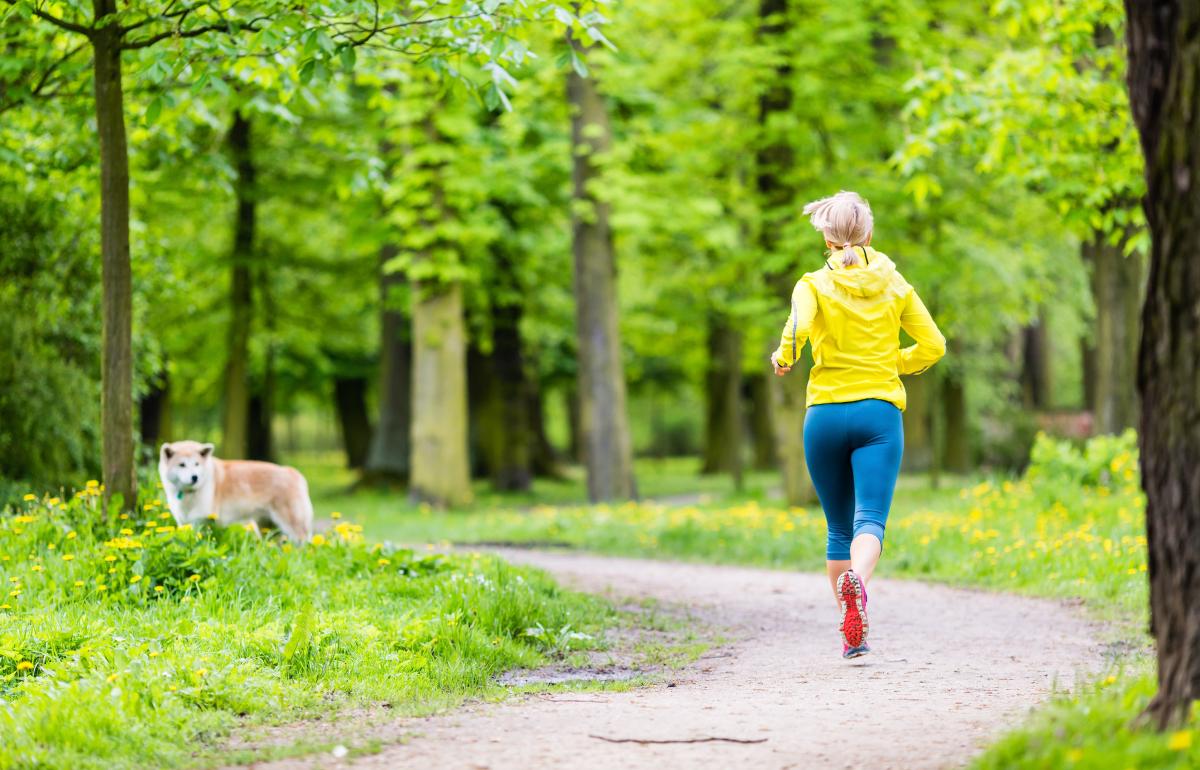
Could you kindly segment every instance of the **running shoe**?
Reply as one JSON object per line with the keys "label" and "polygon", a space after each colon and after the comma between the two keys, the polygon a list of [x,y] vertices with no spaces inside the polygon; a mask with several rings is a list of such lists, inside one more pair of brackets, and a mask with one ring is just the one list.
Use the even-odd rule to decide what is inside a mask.
{"label": "running shoe", "polygon": [[872,649],[865,642],[863,644],[857,647],[850,647],[849,645],[843,644],[843,651],[842,656],[846,659],[853,659],[869,653]]}
{"label": "running shoe", "polygon": [[[840,631],[845,648],[843,657],[856,657],[867,652],[866,642],[868,631],[868,623],[866,613],[866,594],[860,578],[851,570],[846,570],[837,579],[837,593],[841,612]],[[863,651],[854,655],[848,654],[860,649]]]}

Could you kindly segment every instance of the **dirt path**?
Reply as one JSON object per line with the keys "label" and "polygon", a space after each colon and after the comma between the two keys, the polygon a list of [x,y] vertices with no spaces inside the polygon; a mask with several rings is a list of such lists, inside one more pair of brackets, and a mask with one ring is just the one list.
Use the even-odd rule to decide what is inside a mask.
{"label": "dirt path", "polygon": [[[336,761],[330,756],[270,764],[262,767],[473,768],[537,770],[569,766],[593,768],[940,768],[960,766],[1057,685],[1069,688],[1078,674],[1103,664],[1095,628],[1075,609],[1060,603],[881,579],[871,585],[871,640],[875,653],[853,662],[841,660],[832,599],[824,576],[754,569],[610,558],[581,554],[503,550],[509,560],[543,567],[571,587],[620,599],[649,597],[688,608],[735,640],[657,685],[628,692],[566,693],[514,699],[502,704],[474,704],[452,714],[401,722],[393,735],[404,738],[375,755]],[[722,737],[758,743],[612,743],[594,737],[674,741]]]}

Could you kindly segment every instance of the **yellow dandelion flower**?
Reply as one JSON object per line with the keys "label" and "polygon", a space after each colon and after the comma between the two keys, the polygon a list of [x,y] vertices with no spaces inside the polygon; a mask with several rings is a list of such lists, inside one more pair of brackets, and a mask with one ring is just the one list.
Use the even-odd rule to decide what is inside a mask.
{"label": "yellow dandelion flower", "polygon": [[173,515],[168,511],[164,511],[163,513],[159,514],[159,518],[162,519],[170,518]]}
{"label": "yellow dandelion flower", "polygon": [[20,589],[12,589],[14,590],[10,591],[9,596],[13,598],[19,597],[21,593]]}
{"label": "yellow dandelion flower", "polygon": [[12,576],[9,578],[9,582],[15,583],[19,583],[21,579],[17,576]]}
{"label": "yellow dandelion flower", "polygon": [[122,528],[118,533],[125,536],[129,536],[133,535],[133,530],[128,528]]}
{"label": "yellow dandelion flower", "polygon": [[62,556],[62,560],[65,561],[71,561],[75,558],[73,554],[65,553]]}
{"label": "yellow dandelion flower", "polygon": [[143,579],[141,575],[137,575],[135,574],[130,578],[130,582],[131,584],[139,582]]}
{"label": "yellow dandelion flower", "polygon": [[111,554],[104,557],[104,561],[107,562],[112,562],[116,561],[117,557]]}
{"label": "yellow dandelion flower", "polygon": [[91,488],[95,488],[99,487],[99,480],[88,480],[86,483],[86,487]]}
{"label": "yellow dandelion flower", "polygon": [[95,588],[99,591],[107,591],[107,586],[104,584],[98,584]]}
{"label": "yellow dandelion flower", "polygon": [[36,501],[37,499],[36,495],[32,494],[24,494],[23,500],[27,502]]}
{"label": "yellow dandelion flower", "polygon": [[154,591],[157,593],[162,593],[165,589],[162,585],[158,585],[154,587]]}
{"label": "yellow dandelion flower", "polygon": [[31,570],[35,572],[40,572],[44,571],[44,568],[40,565],[32,565]]}
{"label": "yellow dandelion flower", "polygon": [[209,514],[205,517],[209,520],[213,520],[214,521],[218,520],[218,515],[214,512]]}
{"label": "yellow dandelion flower", "polygon": [[198,574],[193,574],[189,576],[188,580],[191,582],[198,582],[201,578],[202,577]]}
{"label": "yellow dandelion flower", "polygon": [[157,657],[161,654],[157,651],[150,651],[148,654],[151,658]]}
{"label": "yellow dandelion flower", "polygon": [[74,583],[74,587],[83,587],[85,584],[85,582],[81,580],[76,580]]}
{"label": "yellow dandelion flower", "polygon": [[177,686],[173,685],[168,686],[168,690],[172,692],[177,691]]}
{"label": "yellow dandelion flower", "polygon": [[128,513],[121,513],[119,517],[120,520],[127,520],[130,518]]}
{"label": "yellow dandelion flower", "polygon": [[1113,684],[1117,681],[1117,677],[1114,675],[1108,675],[1103,682],[1104,686],[1108,686]]}
{"label": "yellow dandelion flower", "polygon": [[75,538],[77,537],[77,533],[75,531],[71,531],[67,533],[66,538],[70,540]]}
{"label": "yellow dandelion flower", "polygon": [[323,545],[327,542],[325,537],[320,534],[316,534],[312,536],[311,543],[315,546],[319,546]]}
{"label": "yellow dandelion flower", "polygon": [[11,609],[10,605],[6,603],[2,604],[0,604],[0,609],[7,610]]}
{"label": "yellow dandelion flower", "polygon": [[47,545],[47,549],[50,550],[55,550],[56,548],[56,544],[52,543],[51,543]]}
{"label": "yellow dandelion flower", "polygon": [[30,670],[34,668],[34,664],[31,662],[26,660],[22,660],[17,664],[16,669],[19,671]]}
{"label": "yellow dandelion flower", "polygon": [[1190,730],[1181,730],[1171,734],[1167,744],[1169,749],[1176,751],[1181,751],[1189,749],[1192,745],[1193,741],[1193,732]]}
{"label": "yellow dandelion flower", "polygon": [[48,499],[47,503],[52,506],[60,504],[60,498],[56,497]]}
{"label": "yellow dandelion flower", "polygon": [[390,560],[385,558],[381,558],[376,561],[379,566],[385,566],[391,564]]}
{"label": "yellow dandelion flower", "polygon": [[201,668],[196,670],[195,670],[194,674],[198,677],[205,677],[209,671],[205,668]]}

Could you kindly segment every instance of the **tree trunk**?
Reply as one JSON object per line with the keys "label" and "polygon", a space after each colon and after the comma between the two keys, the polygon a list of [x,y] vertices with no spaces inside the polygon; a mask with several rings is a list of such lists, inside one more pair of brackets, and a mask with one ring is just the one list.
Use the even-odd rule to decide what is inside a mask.
{"label": "tree trunk", "polygon": [[157,452],[161,441],[170,440],[171,433],[170,418],[170,383],[168,371],[164,368],[151,382],[148,390],[139,403],[140,433],[142,444]]}
{"label": "tree trunk", "polygon": [[930,470],[933,460],[932,416],[934,383],[932,375],[902,377],[907,395],[907,407],[904,413],[904,449],[902,465],[903,470],[922,472]]}
{"label": "tree trunk", "polygon": [[466,349],[461,287],[457,282],[439,286],[428,286],[413,280],[413,350],[411,468],[410,495],[414,500],[442,507],[457,507],[470,503],[472,496],[469,467],[466,380]]}
{"label": "tree trunk", "polygon": [[1088,331],[1080,340],[1082,380],[1082,401],[1084,409],[1095,414],[1096,408],[1096,354],[1095,345],[1092,333]]}
{"label": "tree trunk", "polygon": [[[134,457],[132,327],[132,286],[129,239],[129,168],[123,99],[120,26],[109,23],[92,33],[95,107],[100,159],[102,277],[102,427],[103,478],[106,503],[119,495],[123,509],[131,509],[136,503],[136,482]],[[117,12],[116,0],[94,0],[94,18],[98,19]]]}
{"label": "tree trunk", "polygon": [[397,253],[395,246],[384,246],[380,252],[381,339],[380,343],[381,355],[379,390],[379,416],[365,464],[364,481],[371,483],[407,483],[409,472],[411,418],[412,350],[408,320],[398,308],[398,293],[407,283],[402,274],[387,270],[387,264]]}
{"label": "tree trunk", "polygon": [[358,470],[364,467],[371,441],[371,429],[367,409],[367,394],[368,382],[366,377],[356,376],[340,376],[334,378],[334,402],[338,417],[348,468]]}
{"label": "tree trunk", "polygon": [[943,454],[943,468],[952,473],[966,473],[970,468],[970,449],[965,391],[965,385],[961,374],[954,366],[950,366],[946,371],[943,383],[941,401],[943,436],[942,446]]}
{"label": "tree trunk", "polygon": [[267,344],[262,377],[252,388],[248,412],[247,439],[247,458],[277,463],[278,458],[273,430],[276,400],[275,337],[275,313],[269,281],[269,273],[265,264],[260,264],[256,274],[260,307],[259,314],[263,321]]}
{"label": "tree trunk", "polygon": [[545,422],[543,389],[535,376],[530,381],[530,387],[527,395],[532,439],[531,465],[533,474],[538,477],[551,478],[562,478],[559,454],[552,445],[547,434]]}
{"label": "tree trunk", "polygon": [[1137,387],[1140,398],[1139,440],[1142,481],[1146,493],[1151,619],[1158,655],[1158,690],[1146,713],[1160,728],[1183,722],[1200,693],[1200,548],[1200,404],[1200,211],[1200,76],[1200,5],[1192,0],[1126,0],[1128,19],[1129,83],[1133,114],[1140,133],[1146,165],[1147,191],[1144,208],[1152,239],[1149,274],[1138,357]]}
{"label": "tree trunk", "polygon": [[1141,257],[1137,255],[1125,256],[1121,245],[1110,245],[1102,234],[1098,234],[1084,246],[1091,269],[1091,281],[1095,311],[1093,376],[1095,424],[1097,433],[1104,434],[1118,433],[1134,424],[1137,404],[1135,382],[1138,318],[1142,285]]}
{"label": "tree trunk", "polygon": [[[596,188],[601,182],[601,172],[595,157],[610,150],[611,134],[607,111],[594,79],[583,77],[573,70],[568,75],[567,93],[572,109],[573,190],[572,195],[572,242],[578,338],[580,422],[583,459],[586,467],[589,499],[593,501],[633,499],[636,493],[618,319],[616,268],[608,204],[596,197]],[[584,55],[584,48],[572,38],[571,43],[579,57]]]}
{"label": "tree trunk", "polygon": [[[529,410],[529,388],[520,336],[522,309],[518,303],[496,305],[493,310],[493,351],[490,357],[491,371],[494,378],[491,393],[493,399],[492,410],[498,422],[485,449],[488,455],[489,474],[493,488],[499,491],[528,491],[532,481],[531,459],[533,438]],[[512,265],[505,260],[500,260],[502,264]]]}
{"label": "tree trunk", "polygon": [[252,263],[256,224],[256,204],[254,188],[255,171],[251,154],[251,131],[249,122],[239,110],[235,115],[227,141],[236,174],[235,188],[236,210],[234,241],[231,258],[230,295],[231,315],[227,338],[227,360],[225,370],[222,457],[229,459],[241,459],[249,456],[249,418],[251,394],[249,384],[249,341],[252,310]]}
{"label": "tree trunk", "polygon": [[1048,343],[1046,329],[1046,315],[1043,310],[1035,321],[1025,326],[1021,331],[1021,360],[1020,381],[1023,405],[1029,410],[1042,410],[1049,407],[1050,382]]}
{"label": "tree trunk", "polygon": [[752,435],[754,457],[753,466],[756,470],[767,470],[778,467],[775,438],[772,425],[769,374],[764,371],[745,377],[750,426]]}
{"label": "tree trunk", "polygon": [[709,320],[705,386],[706,412],[704,458],[701,473],[708,474],[727,472],[734,478],[736,487],[740,489],[742,478],[741,448],[742,444],[741,387],[741,335],[724,317],[714,316]]}
{"label": "tree trunk", "polygon": [[568,424],[568,452],[571,462],[581,464],[583,460],[583,445],[581,421],[581,411],[578,384],[564,392]]}
{"label": "tree trunk", "polygon": [[[793,98],[790,83],[792,69],[784,53],[759,99],[758,125],[761,136],[758,150],[756,183],[762,215],[758,237],[759,249],[764,254],[773,254],[778,248],[779,235],[795,217],[795,191],[786,179],[794,164],[794,155],[789,136],[781,127],[780,118],[791,113]],[[783,477],[786,499],[790,505],[809,505],[817,499],[805,462],[803,436],[807,383],[812,364],[811,355],[804,354],[786,377],[770,377],[772,413],[778,458]],[[760,38],[764,44],[778,47],[788,30],[789,0],[761,0],[759,8]],[[773,295],[789,299],[795,283],[795,275],[780,273],[767,277]]]}

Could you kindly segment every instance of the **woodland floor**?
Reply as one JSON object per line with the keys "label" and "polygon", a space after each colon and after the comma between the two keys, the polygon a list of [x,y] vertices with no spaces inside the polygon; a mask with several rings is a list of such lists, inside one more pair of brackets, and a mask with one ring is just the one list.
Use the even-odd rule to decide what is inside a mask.
{"label": "woodland floor", "polygon": [[1087,619],[1079,605],[885,579],[872,582],[870,611],[872,654],[854,661],[842,661],[832,597],[824,575],[607,557],[578,553],[504,549],[504,558],[546,569],[567,586],[627,603],[649,600],[682,613],[724,639],[684,668],[659,672],[649,685],[625,690],[519,694],[499,703],[475,703],[450,713],[426,718],[370,719],[371,726],[358,732],[339,725],[360,748],[341,758],[328,754],[256,764],[257,768],[551,768],[569,766],[596,768],[957,768],[1056,689],[1070,689],[1078,677],[1104,666],[1103,627]]}

